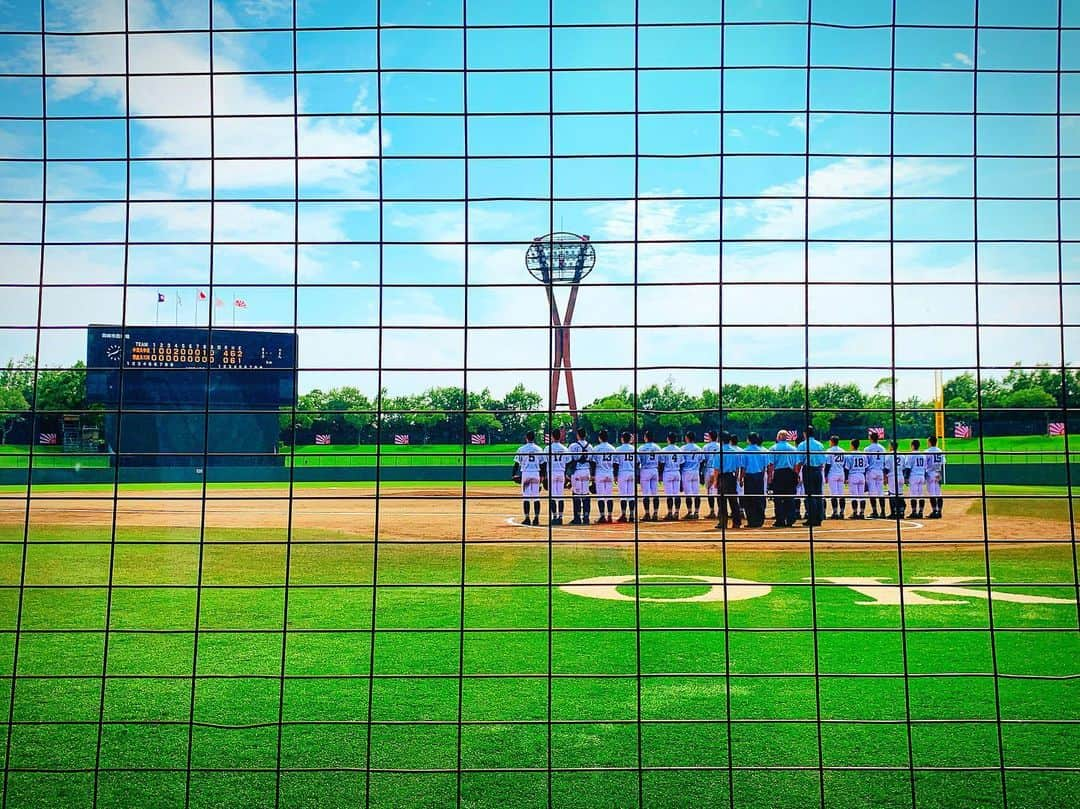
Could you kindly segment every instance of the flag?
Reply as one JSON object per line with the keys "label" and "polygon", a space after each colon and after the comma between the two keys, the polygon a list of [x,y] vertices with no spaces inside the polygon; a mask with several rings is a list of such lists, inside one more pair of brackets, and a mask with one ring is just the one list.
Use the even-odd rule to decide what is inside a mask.
{"label": "flag", "polygon": [[971,426],[963,422],[957,422],[954,426],[954,438],[972,438],[972,430]]}
{"label": "flag", "polygon": [[315,445],[331,445],[331,434],[315,434]]}
{"label": "flag", "polygon": [[477,434],[472,434],[470,438],[470,443],[474,445],[484,445],[487,443],[487,439],[485,435]]}
{"label": "flag", "polygon": [[1048,426],[1048,430],[1049,436],[1065,436],[1065,422],[1051,422]]}
{"label": "flag", "polygon": [[884,438],[885,432],[884,427],[880,426],[868,427],[868,436],[875,437],[880,439]]}
{"label": "flag", "polygon": [[157,301],[160,305],[160,303],[164,303],[166,302],[166,298],[164,294],[159,292],[158,294],[157,292]]}
{"label": "flag", "polygon": [[409,435],[405,434],[394,434],[394,445],[409,445]]}
{"label": "flag", "polygon": [[41,433],[39,436],[39,443],[43,445],[56,445],[58,442],[58,437],[56,433]]}
{"label": "flag", "polygon": [[245,309],[247,308],[247,304],[245,300],[240,298],[234,300],[234,305],[236,308]]}
{"label": "flag", "polygon": [[198,300],[203,301],[208,299],[207,293],[202,290],[198,290],[197,296]]}

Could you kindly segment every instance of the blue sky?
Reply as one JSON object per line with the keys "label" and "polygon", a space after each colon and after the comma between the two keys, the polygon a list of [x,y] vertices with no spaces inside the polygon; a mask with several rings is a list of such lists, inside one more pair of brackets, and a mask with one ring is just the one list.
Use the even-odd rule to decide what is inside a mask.
{"label": "blue sky", "polygon": [[[238,325],[300,329],[301,362],[305,370],[301,386],[350,383],[374,390],[376,367],[396,392],[464,382],[502,392],[522,380],[542,391],[548,357],[545,295],[522,268],[527,243],[552,229],[588,233],[597,244],[598,264],[580,295],[573,350],[583,400],[634,379],[640,386],[671,377],[690,388],[715,386],[721,363],[727,381],[788,381],[809,356],[812,381],[851,380],[870,388],[892,361],[916,368],[900,372],[899,393],[928,395],[933,367],[1061,363],[1062,332],[1068,363],[1080,347],[1080,286],[1059,287],[1058,188],[1061,194],[1061,276],[1080,285],[1080,2],[1062,1],[1061,80],[1058,76],[1058,2],[979,2],[979,25],[977,40],[973,2],[897,1],[894,75],[890,28],[831,28],[891,23],[892,3],[816,0],[807,42],[807,3],[789,0],[727,0],[723,27],[716,2],[642,0],[636,38],[633,2],[554,0],[552,43],[547,26],[549,2],[469,0],[466,19],[458,2],[382,2],[382,30],[298,32],[294,93],[292,32],[257,30],[292,25],[290,0],[216,2],[211,36],[207,4],[129,0],[131,33],[125,53],[123,0],[48,1],[43,56],[38,2],[0,0],[6,35],[0,36],[0,188],[0,283],[38,284],[40,264],[38,241],[46,177],[43,325],[40,363],[67,364],[82,356],[87,321],[173,322],[180,290],[180,321],[232,323],[231,299],[247,300]],[[38,289],[12,286],[0,292],[0,355],[32,352]],[[300,27],[375,25],[374,2],[298,0]],[[198,288],[227,303],[219,309],[194,302]],[[43,165],[42,64],[49,163]],[[125,213],[128,137],[132,199]],[[383,265],[379,267],[381,154]],[[124,288],[124,230],[131,241]],[[375,73],[377,35],[384,72]],[[380,358],[376,329],[387,324]]]}

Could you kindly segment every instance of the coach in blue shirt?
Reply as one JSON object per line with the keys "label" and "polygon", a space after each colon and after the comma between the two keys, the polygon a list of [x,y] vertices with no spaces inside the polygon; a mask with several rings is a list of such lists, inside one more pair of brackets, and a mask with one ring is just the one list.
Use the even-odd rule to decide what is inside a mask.
{"label": "coach in blue shirt", "polygon": [[747,526],[753,528],[760,528],[764,524],[766,501],[765,503],[766,486],[765,479],[770,457],[769,453],[762,448],[760,435],[755,432],[748,435],[749,443],[741,455],[744,480],[744,492],[743,503],[747,516]]}
{"label": "coach in blue shirt", "polygon": [[804,431],[804,439],[796,448],[798,452],[796,468],[796,475],[801,475],[807,501],[807,513],[806,526],[820,526],[824,518],[824,500],[822,496],[823,469],[827,459],[824,446],[814,438],[814,428],[808,425]]}

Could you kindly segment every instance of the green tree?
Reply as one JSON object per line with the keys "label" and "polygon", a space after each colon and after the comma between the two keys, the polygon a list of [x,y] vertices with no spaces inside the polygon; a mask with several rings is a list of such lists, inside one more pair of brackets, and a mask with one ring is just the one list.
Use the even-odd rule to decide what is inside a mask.
{"label": "green tree", "polygon": [[80,361],[70,368],[58,369],[43,369],[38,372],[34,395],[34,409],[39,413],[50,413],[61,414],[73,411],[81,411],[87,409],[86,396],[86,368],[84,362]]}
{"label": "green tree", "polygon": [[731,421],[746,428],[746,432],[756,431],[776,415],[774,409],[779,401],[774,391],[770,386],[756,385],[724,385],[725,406],[728,410],[727,415]]}
{"label": "green tree", "polygon": [[608,429],[613,439],[621,431],[634,429],[634,406],[633,397],[627,387],[623,387],[617,392],[595,400],[583,408],[579,421],[593,433],[603,429]]}
{"label": "green tree", "polygon": [[30,407],[29,401],[32,395],[32,370],[34,363],[32,357],[26,356],[19,360],[9,360],[6,366],[0,370],[0,444],[6,444],[8,436],[15,427],[26,418]]}
{"label": "green tree", "polygon": [[830,411],[814,411],[811,417],[811,422],[818,437],[824,438],[830,434],[832,424],[835,420],[838,414]]}
{"label": "green tree", "polygon": [[943,399],[947,409],[962,409],[966,410],[975,408],[977,399],[977,388],[975,376],[969,371],[947,380],[943,383]]}
{"label": "green tree", "polygon": [[1049,409],[1057,406],[1057,400],[1043,389],[1034,387],[1016,389],[1004,397],[1004,406],[1008,408],[1042,408]]}
{"label": "green tree", "polygon": [[490,433],[502,431],[503,425],[493,413],[486,411],[477,411],[469,414],[466,418],[466,426],[469,433]]}
{"label": "green tree", "polygon": [[0,444],[6,444],[8,436],[17,424],[24,420],[29,409],[29,405],[22,390],[12,386],[5,386],[0,382]]}
{"label": "green tree", "polygon": [[[515,437],[529,429],[538,430],[537,412],[543,403],[543,397],[538,393],[527,390],[524,384],[520,383],[505,395],[500,403],[501,419],[504,429],[510,436]],[[539,425],[543,425],[543,414],[540,414]]]}
{"label": "green tree", "polygon": [[466,429],[468,433],[498,434],[503,430],[503,424],[496,415],[498,408],[499,402],[493,398],[489,389],[485,388],[479,391],[469,391],[467,398]]}

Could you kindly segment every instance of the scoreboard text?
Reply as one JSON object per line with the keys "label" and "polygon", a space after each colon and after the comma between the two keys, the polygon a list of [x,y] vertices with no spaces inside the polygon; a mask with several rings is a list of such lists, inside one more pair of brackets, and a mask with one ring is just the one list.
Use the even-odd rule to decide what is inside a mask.
{"label": "scoreboard text", "polygon": [[91,368],[116,368],[122,366],[126,369],[216,369],[259,370],[266,369],[289,370],[295,366],[295,337],[291,333],[249,332],[215,329],[210,334],[206,328],[160,327],[130,327],[122,330],[117,327],[91,326],[88,335],[87,365]]}

